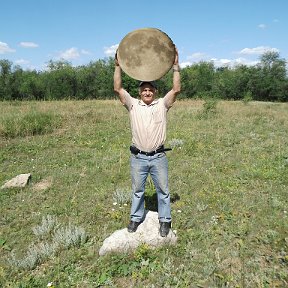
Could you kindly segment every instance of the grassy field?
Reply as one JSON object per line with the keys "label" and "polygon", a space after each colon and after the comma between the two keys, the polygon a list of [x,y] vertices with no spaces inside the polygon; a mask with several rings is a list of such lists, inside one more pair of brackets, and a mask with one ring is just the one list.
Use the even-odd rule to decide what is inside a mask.
{"label": "grassy field", "polygon": [[[105,101],[0,102],[0,187],[8,180],[21,173],[32,173],[32,179],[26,188],[0,190],[1,215],[0,220],[0,287],[88,287],[288,287],[288,104],[251,102],[177,101],[169,112],[168,131],[166,146],[173,146],[173,151],[168,152],[170,189],[173,200],[172,206],[173,226],[179,238],[176,248],[168,246],[153,250],[143,244],[133,253],[99,257],[98,252],[105,238],[117,229],[125,228],[129,220],[130,199],[129,150],[131,136],[128,115],[118,100]],[[155,193],[150,179],[147,186],[147,196],[151,199]]]}

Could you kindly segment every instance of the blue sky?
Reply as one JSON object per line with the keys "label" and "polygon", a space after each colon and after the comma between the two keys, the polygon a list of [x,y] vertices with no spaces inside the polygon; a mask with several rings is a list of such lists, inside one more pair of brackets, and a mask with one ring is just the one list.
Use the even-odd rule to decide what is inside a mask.
{"label": "blue sky", "polygon": [[266,51],[276,51],[280,53],[280,57],[288,60],[288,43],[287,39],[288,21],[287,13],[288,9],[288,0],[282,0],[181,0],[176,1],[164,0],[133,0],[45,0],[0,0],[0,59],[7,59],[25,69],[44,70],[49,60],[57,61],[63,59],[69,61],[73,66],[83,65],[114,55],[118,45],[125,35],[132,31],[140,28],[151,27],[157,28],[168,34],[178,48],[180,62],[182,67],[201,61],[214,61],[216,66],[240,64],[253,65],[259,61],[259,57]]}

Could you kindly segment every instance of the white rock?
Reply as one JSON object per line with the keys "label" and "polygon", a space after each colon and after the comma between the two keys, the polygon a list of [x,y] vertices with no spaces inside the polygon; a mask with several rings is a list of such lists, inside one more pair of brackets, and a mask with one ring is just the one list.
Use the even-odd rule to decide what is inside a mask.
{"label": "white rock", "polygon": [[25,174],[20,174],[10,180],[9,180],[0,188],[3,189],[8,188],[21,187],[25,187],[30,179],[31,178],[31,174],[29,173]]}
{"label": "white rock", "polygon": [[176,244],[177,240],[177,237],[170,228],[169,234],[165,237],[161,237],[159,233],[159,226],[158,213],[156,212],[148,211],[145,218],[144,222],[139,225],[137,231],[133,233],[129,233],[126,228],[116,231],[104,240],[103,244],[99,251],[99,255],[102,256],[108,253],[113,252],[126,252],[134,250],[141,244],[148,244],[152,248],[158,247],[160,246],[169,244],[170,245]]}

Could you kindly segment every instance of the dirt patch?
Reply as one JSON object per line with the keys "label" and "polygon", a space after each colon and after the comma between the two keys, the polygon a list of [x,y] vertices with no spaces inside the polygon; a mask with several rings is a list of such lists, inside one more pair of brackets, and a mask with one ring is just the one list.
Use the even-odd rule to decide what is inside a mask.
{"label": "dirt patch", "polygon": [[46,190],[52,186],[53,181],[52,177],[47,177],[49,178],[44,179],[39,182],[34,184],[33,189],[35,191],[42,191]]}

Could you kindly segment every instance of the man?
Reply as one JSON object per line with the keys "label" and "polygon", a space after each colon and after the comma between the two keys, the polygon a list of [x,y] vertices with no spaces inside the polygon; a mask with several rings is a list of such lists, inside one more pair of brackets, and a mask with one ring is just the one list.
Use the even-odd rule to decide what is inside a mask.
{"label": "man", "polygon": [[122,86],[121,69],[116,56],[115,59],[114,84],[114,90],[119,96],[121,102],[129,112],[132,136],[132,145],[130,148],[131,153],[130,164],[132,184],[132,201],[130,217],[131,219],[128,228],[128,232],[135,232],[145,217],[144,200],[145,185],[148,175],[150,174],[156,189],[158,202],[158,211],[160,226],[159,232],[162,237],[166,237],[170,231],[171,223],[170,195],[168,187],[168,163],[165,152],[164,145],[166,137],[166,119],[168,110],[172,107],[181,88],[180,79],[180,69],[178,59],[177,48],[173,68],[173,87],[163,98],[155,99],[157,92],[157,88],[154,82],[140,82],[139,89],[140,100],[132,97]]}

